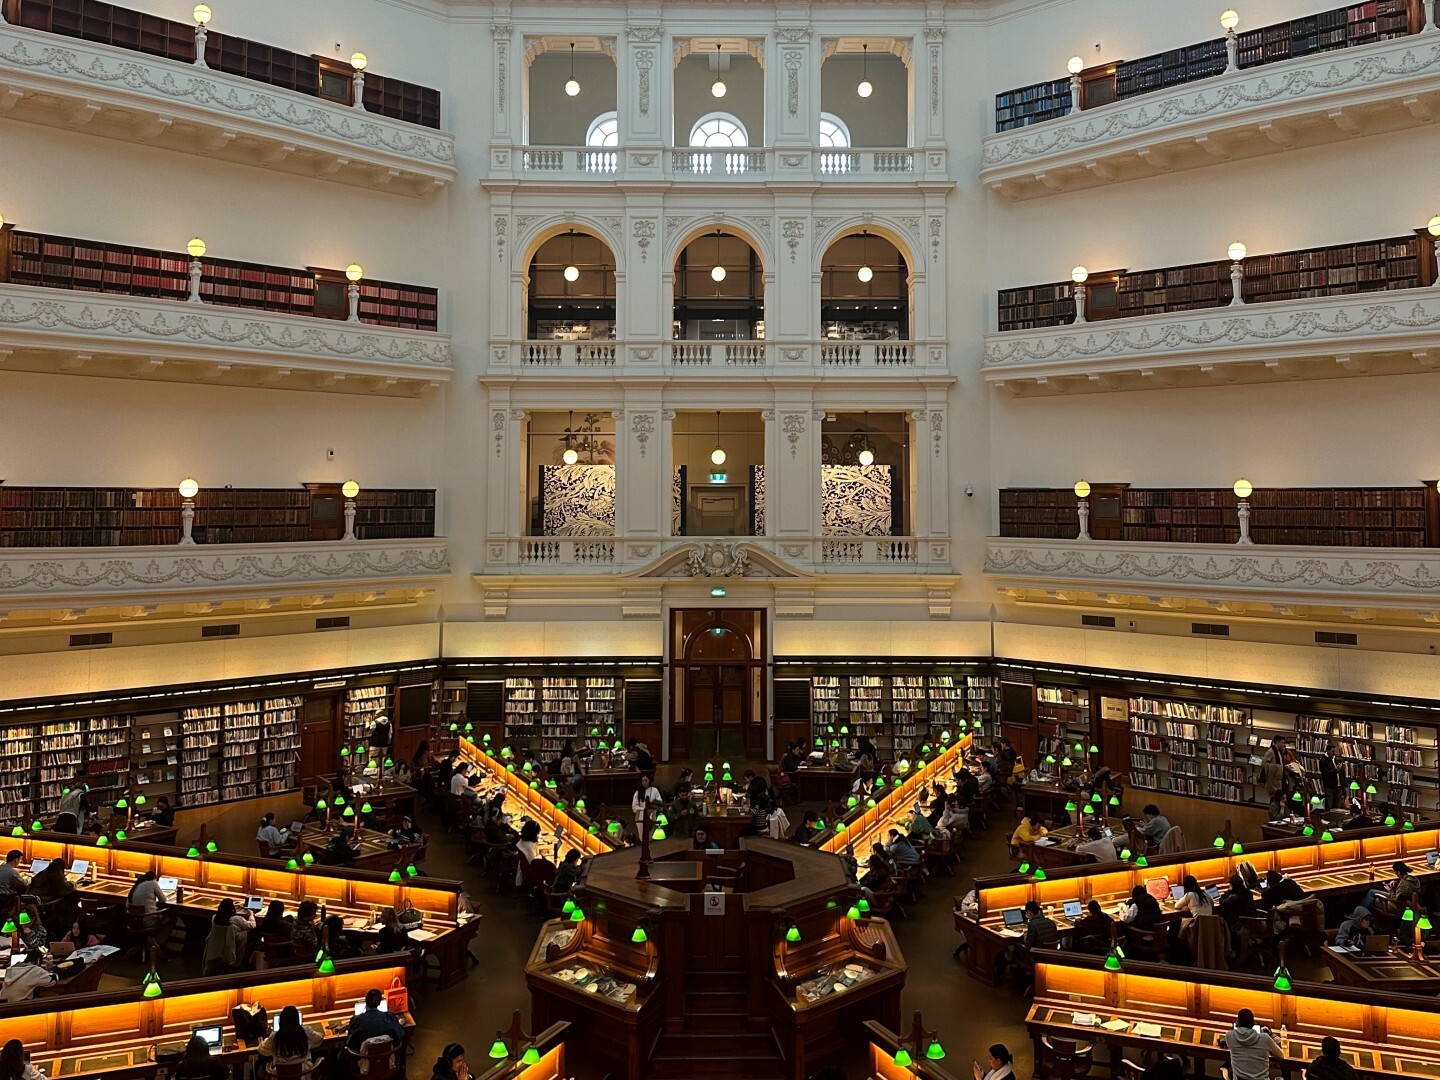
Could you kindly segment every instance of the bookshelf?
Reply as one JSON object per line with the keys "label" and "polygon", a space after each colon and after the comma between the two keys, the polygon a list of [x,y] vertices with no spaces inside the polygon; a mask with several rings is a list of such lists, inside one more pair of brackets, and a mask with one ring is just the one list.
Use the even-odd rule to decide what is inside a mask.
{"label": "bookshelf", "polygon": [[894,675],[890,679],[891,718],[890,743],[895,757],[913,756],[916,748],[930,728],[928,708],[927,679],[922,675]]}
{"label": "bookshelf", "polygon": [[[175,544],[181,538],[180,496],[172,489],[2,487],[0,491],[0,547],[97,547]],[[198,543],[296,543],[311,540],[312,492],[306,489],[246,489],[218,488],[202,490],[197,496],[195,536]],[[356,531],[357,539],[395,539],[434,536],[435,494],[433,490],[364,489],[357,500]]]}
{"label": "bookshelf", "polygon": [[224,717],[220,704],[182,710],[178,782],[178,807],[193,807],[209,805],[219,801],[219,791],[217,761],[219,756],[222,721]]}
{"label": "bookshelf", "polygon": [[262,713],[260,701],[248,701],[224,705],[222,709],[224,722],[220,761],[221,801],[248,797],[258,790],[258,763]]}
{"label": "bookshelf", "polygon": [[353,748],[367,745],[372,723],[376,716],[382,713],[393,717],[390,705],[391,687],[384,685],[351,688],[346,691],[342,708],[343,718],[343,745]]}
{"label": "bookshelf", "polygon": [[1251,709],[1148,696],[1128,699],[1131,736],[1130,783],[1133,788],[1236,803],[1254,802],[1254,785],[1249,766],[1251,727]]}
{"label": "bookshelf", "polygon": [[1296,752],[1310,777],[1318,774],[1318,760],[1332,739],[1340,746],[1342,784],[1358,782],[1364,792],[1373,784],[1378,799],[1408,809],[1436,809],[1440,804],[1440,766],[1436,729],[1375,719],[1301,714],[1296,717]]}
{"label": "bookshelf", "polygon": [[999,680],[993,676],[983,675],[966,675],[965,680],[965,715],[972,731],[979,730],[986,737],[993,739],[1000,737],[999,698]]}
{"label": "bookshelf", "polygon": [[[1081,689],[1037,684],[1036,691],[1037,724],[1039,738],[1037,756],[1042,760],[1049,753],[1062,762],[1066,755],[1071,755],[1077,742],[1087,750],[1094,740],[1091,728],[1089,691]],[[1087,758],[1083,755],[1078,760],[1083,762]]]}
{"label": "bookshelf", "polygon": [[39,728],[33,724],[0,728],[0,813],[4,821],[27,825],[34,819],[33,794],[35,749]]}
{"label": "bookshelf", "polygon": [[84,757],[82,727],[79,720],[64,720],[42,724],[38,746],[39,756],[35,798],[37,815],[44,817],[55,813],[64,790],[69,788],[75,775],[83,769]]}
{"label": "bookshelf", "polygon": [[[1258,544],[1341,547],[1431,547],[1440,543],[1428,522],[1426,489],[1418,487],[1394,488],[1257,489],[1250,498],[1252,539]],[[1231,489],[1124,489],[1121,493],[1122,540],[1142,542],[1231,544],[1238,538],[1237,500]],[[1000,496],[1000,536],[1024,538],[1071,539],[1077,534],[1075,497],[1071,489],[1002,489]]]}
{"label": "bookshelf", "polygon": [[131,744],[133,779],[137,794],[145,794],[148,803],[153,803],[161,796],[167,796],[175,807],[180,805],[178,797],[179,751],[179,713],[140,715],[133,718]]}
{"label": "bookshelf", "polygon": [[[1370,0],[1239,33],[1238,38],[1238,64],[1245,69],[1419,33],[1424,21],[1420,0]],[[1095,73],[1085,73],[1084,107],[1091,108],[1115,100],[1125,100],[1225,73],[1227,62],[1225,38],[1220,37],[1128,61],[1122,61]],[[996,95],[996,132],[1000,132],[1069,114],[1070,97],[1068,80],[1034,84]]]}
{"label": "bookshelf", "polygon": [[[195,55],[194,26],[91,0],[3,0],[7,20],[32,29],[93,41],[191,64]],[[211,30],[207,36],[205,63],[215,70],[314,97],[320,96],[324,66],[317,57],[298,54],[276,47]],[[364,99],[365,111],[436,129],[440,128],[440,91],[367,72]]]}
{"label": "bookshelf", "polygon": [[1066,115],[1070,112],[1072,103],[1070,82],[1068,78],[1041,83],[1004,92],[996,96],[996,132],[1020,128],[1046,120]]}
{"label": "bookshelf", "polygon": [[[432,721],[430,741],[430,752],[438,758],[458,748],[459,737],[468,721],[467,712],[467,684],[463,681],[437,680],[432,684],[431,699],[431,709]],[[478,742],[481,734],[476,732],[475,737]],[[452,724],[457,729],[452,732]]]}
{"label": "bookshelf", "polygon": [[90,717],[84,723],[84,767],[86,779],[98,805],[113,804],[121,795],[129,792],[131,777],[131,760],[130,755],[132,720],[128,715]]}
{"label": "bookshelf", "polygon": [[884,724],[882,708],[883,682],[879,676],[850,675],[847,679],[847,713],[850,738],[866,737],[873,741],[883,757],[890,747],[880,746],[881,729]]}
{"label": "bookshelf", "polygon": [[532,747],[540,734],[539,706],[537,680],[529,677],[507,677],[504,684],[503,707],[503,741],[505,745]]}
{"label": "bookshelf", "polygon": [[304,699],[297,696],[267,699],[262,702],[261,739],[259,754],[259,790],[272,792],[293,790],[298,787],[298,768],[301,743],[301,725]]}
{"label": "bookshelf", "polygon": [[619,680],[612,677],[586,676],[583,681],[584,697],[584,736],[595,744],[601,739],[611,744],[624,738],[623,729],[616,712],[619,692]]}
{"label": "bookshelf", "polygon": [[[1433,283],[1434,240],[1423,230],[1416,234],[1246,257],[1242,293],[1248,304],[1417,288]],[[1092,274],[1087,284],[1087,319],[1092,322],[1229,306],[1232,296],[1229,261],[1222,260],[1153,269]],[[1074,317],[1073,286],[1069,283],[1051,283],[998,291],[997,295],[998,327],[1001,332],[1070,324]],[[1110,302],[1111,280],[1115,299]]]}
{"label": "bookshelf", "polygon": [[[8,243],[8,280],[9,284],[185,301],[189,295],[189,255],[181,253],[10,229],[0,236],[0,242]],[[311,267],[297,268],[204,258],[200,294],[206,304],[344,321],[348,316],[348,302],[330,303],[322,302],[321,287],[334,279],[344,282],[343,273]],[[438,330],[438,290],[430,287],[367,279],[360,283],[359,317],[362,323],[423,331]]]}
{"label": "bookshelf", "polygon": [[581,702],[579,683],[575,677],[546,677],[541,680],[540,697],[540,726],[541,736],[540,751],[542,759],[547,761],[558,757],[565,741],[576,739],[578,732],[578,719]]}

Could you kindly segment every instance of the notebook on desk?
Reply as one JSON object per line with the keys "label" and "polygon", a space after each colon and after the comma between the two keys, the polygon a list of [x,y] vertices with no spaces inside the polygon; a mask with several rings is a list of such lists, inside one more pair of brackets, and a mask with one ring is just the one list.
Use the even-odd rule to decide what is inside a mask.
{"label": "notebook on desk", "polygon": [[1157,1024],[1142,1022],[1136,1022],[1133,1026],[1133,1033],[1138,1036],[1149,1038],[1157,1038],[1162,1036],[1162,1028]]}

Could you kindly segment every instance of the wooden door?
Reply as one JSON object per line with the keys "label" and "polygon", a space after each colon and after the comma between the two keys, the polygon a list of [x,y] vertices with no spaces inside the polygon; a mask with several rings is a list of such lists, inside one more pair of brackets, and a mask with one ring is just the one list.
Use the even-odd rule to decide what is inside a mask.
{"label": "wooden door", "polygon": [[339,694],[325,694],[305,698],[303,728],[301,741],[299,776],[302,780],[315,777],[332,775],[336,771],[338,760],[339,719]]}
{"label": "wooden door", "polygon": [[1116,775],[1127,775],[1129,771],[1130,737],[1127,697],[1092,692],[1092,730],[1097,732],[1100,753],[1096,764],[1108,765]]}
{"label": "wooden door", "polygon": [[1092,484],[1090,503],[1091,513],[1088,531],[1094,540],[1123,540],[1123,512],[1124,494],[1129,484]]}

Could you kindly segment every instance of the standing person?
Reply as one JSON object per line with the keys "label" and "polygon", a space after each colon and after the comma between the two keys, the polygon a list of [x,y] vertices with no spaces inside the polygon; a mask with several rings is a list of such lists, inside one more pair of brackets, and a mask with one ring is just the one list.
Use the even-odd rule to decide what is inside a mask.
{"label": "standing person", "polygon": [[636,836],[640,836],[645,826],[644,820],[648,807],[650,813],[658,812],[663,804],[663,798],[660,791],[653,783],[652,777],[647,773],[642,773],[636,790],[632,796],[632,810],[636,824]]}
{"label": "standing person", "polygon": [[1324,796],[1326,809],[1341,809],[1343,805],[1341,790],[1340,761],[1340,751],[1338,742],[1331,740],[1319,760],[1319,777]]}
{"label": "standing person", "polygon": [[[392,726],[388,715],[383,712],[376,714],[372,722],[367,743],[371,749],[383,751],[390,746],[392,734]],[[377,755],[383,760],[384,753]]]}
{"label": "standing person", "polygon": [[1284,738],[1276,736],[1262,758],[1260,767],[1264,785],[1269,801],[1269,812],[1272,820],[1280,818],[1284,810],[1283,803],[1285,765],[1284,760]]}
{"label": "standing person", "polygon": [[1240,1009],[1234,1028],[1221,1039],[1220,1046],[1230,1052],[1230,1074],[1233,1080],[1270,1080],[1270,1060],[1282,1060],[1283,1056],[1280,1048],[1271,1037],[1267,1030],[1256,1026],[1253,1012],[1248,1009]]}
{"label": "standing person", "polygon": [[1012,1055],[1004,1044],[992,1044],[988,1050],[987,1066],[983,1066],[977,1061],[973,1062],[973,1070],[974,1080],[1011,1080],[1014,1076]]}
{"label": "standing person", "polygon": [[562,779],[567,783],[572,795],[578,795],[583,787],[584,776],[577,762],[572,740],[567,739],[561,751],[559,762],[559,772]]}

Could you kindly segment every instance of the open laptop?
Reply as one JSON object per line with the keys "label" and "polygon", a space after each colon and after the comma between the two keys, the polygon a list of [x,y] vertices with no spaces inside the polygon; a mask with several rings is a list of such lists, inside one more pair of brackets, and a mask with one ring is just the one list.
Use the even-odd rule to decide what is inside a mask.
{"label": "open laptop", "polygon": [[1066,918],[1072,920],[1080,918],[1083,910],[1082,905],[1079,901],[1072,901],[1064,903],[1063,912]]}
{"label": "open laptop", "polygon": [[1426,853],[1426,862],[1427,868],[1433,870],[1440,866],[1440,851],[1430,851]]}
{"label": "open laptop", "polygon": [[278,1012],[272,1016],[272,1031],[278,1031],[280,1022],[280,1013]]}
{"label": "open laptop", "polygon": [[1389,935],[1381,934],[1370,934],[1363,939],[1361,945],[1361,951],[1363,955],[1382,955],[1390,949],[1391,939]]}
{"label": "open laptop", "polygon": [[9,960],[9,967],[15,967],[21,965],[27,962],[28,954],[23,952],[11,952]]}
{"label": "open laptop", "polygon": [[211,1055],[217,1055],[223,1050],[222,1029],[220,1025],[196,1027],[192,1030],[192,1036],[198,1036],[203,1039]]}
{"label": "open laptop", "polygon": [[68,956],[75,951],[76,947],[75,942],[63,941],[52,941],[49,946],[49,950],[53,958],[59,959]]}
{"label": "open laptop", "polygon": [[246,898],[245,906],[246,910],[252,912],[259,912],[263,904],[262,898],[258,896],[250,896]]}
{"label": "open laptop", "polygon": [[37,875],[46,869],[51,865],[52,860],[37,858],[32,861],[30,869],[32,876]]}
{"label": "open laptop", "polygon": [[1206,895],[1208,895],[1212,902],[1218,902],[1220,899],[1220,888],[1216,885],[1210,885],[1205,888]]}
{"label": "open laptop", "polygon": [[[355,1002],[354,1009],[354,1015],[358,1016],[365,1012],[366,1007],[363,1001]],[[378,1008],[378,1012],[388,1012],[388,1002],[382,998]]]}
{"label": "open laptop", "polygon": [[1185,894],[1185,889],[1183,885],[1173,885],[1170,890],[1171,900],[1177,902],[1181,900]]}
{"label": "open laptop", "polygon": [[289,827],[289,833],[294,836],[298,836],[302,833],[304,825],[303,821],[299,819],[292,821]]}
{"label": "open laptop", "polygon": [[171,897],[176,893],[178,886],[178,879],[175,877],[162,877],[158,879],[157,884],[160,889],[167,897]]}
{"label": "open laptop", "polygon": [[1005,928],[1016,928],[1023,924],[1024,920],[1022,910],[1017,908],[1003,910],[1002,916]]}
{"label": "open laptop", "polygon": [[75,860],[68,871],[69,875],[79,878],[85,877],[88,872],[90,864],[88,860]]}

